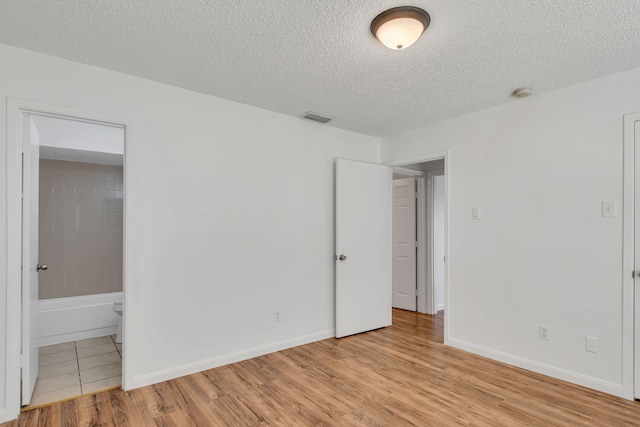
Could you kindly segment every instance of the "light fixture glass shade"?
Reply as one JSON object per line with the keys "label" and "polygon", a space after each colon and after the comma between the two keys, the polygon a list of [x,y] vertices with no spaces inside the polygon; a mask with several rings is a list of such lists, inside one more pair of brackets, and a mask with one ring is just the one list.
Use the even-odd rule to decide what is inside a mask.
{"label": "light fixture glass shade", "polygon": [[427,12],[419,8],[415,7],[406,6],[391,9],[384,12],[377,16],[371,23],[371,31],[376,38],[388,48],[396,50],[404,49],[414,44],[429,25],[430,18]]}
{"label": "light fixture glass shade", "polygon": [[387,22],[380,26],[375,35],[385,46],[391,49],[404,49],[412,45],[420,36],[424,31],[424,27],[422,23],[412,18],[398,18]]}

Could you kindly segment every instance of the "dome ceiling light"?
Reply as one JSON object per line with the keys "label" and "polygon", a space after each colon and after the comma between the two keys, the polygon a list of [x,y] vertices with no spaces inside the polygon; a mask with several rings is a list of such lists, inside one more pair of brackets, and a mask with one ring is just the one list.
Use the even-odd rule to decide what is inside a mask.
{"label": "dome ceiling light", "polygon": [[379,14],[372,22],[370,28],[373,35],[383,44],[387,47],[394,50],[399,50],[404,49],[412,45],[422,34],[428,27],[430,23],[430,16],[426,11],[417,7],[405,6],[390,9]]}

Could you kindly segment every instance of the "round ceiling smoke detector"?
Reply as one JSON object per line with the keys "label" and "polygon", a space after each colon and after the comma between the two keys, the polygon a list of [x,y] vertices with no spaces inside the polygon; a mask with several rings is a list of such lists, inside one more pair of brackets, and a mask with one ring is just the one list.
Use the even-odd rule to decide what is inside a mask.
{"label": "round ceiling smoke detector", "polygon": [[524,98],[529,97],[532,93],[532,89],[528,88],[518,88],[512,92],[512,96],[516,98]]}

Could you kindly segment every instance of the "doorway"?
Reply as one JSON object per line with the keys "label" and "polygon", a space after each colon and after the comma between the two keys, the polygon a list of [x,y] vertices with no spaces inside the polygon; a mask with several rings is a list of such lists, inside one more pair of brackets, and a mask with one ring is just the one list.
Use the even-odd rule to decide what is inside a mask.
{"label": "doorway", "polygon": [[[423,195],[422,199],[418,198],[418,211],[428,212],[426,202],[431,195],[427,195],[428,189],[431,185],[427,185],[427,175],[430,171],[424,172],[425,164],[429,163],[433,172],[432,176],[441,176],[436,180],[442,180],[438,184],[443,194],[442,221],[443,225],[442,252],[442,291],[444,309],[433,320],[442,321],[444,325],[443,337],[445,345],[449,343],[448,332],[448,318],[450,313],[448,293],[450,288],[449,279],[449,267],[450,263],[449,246],[449,199],[448,195],[450,178],[449,158],[450,152],[446,150],[407,157],[383,163],[395,170],[399,168],[407,170],[418,170],[425,173],[424,185],[420,185],[420,178],[418,182],[418,195]],[[434,265],[428,266],[429,257],[427,257],[429,237],[431,233],[428,226],[432,218],[427,219],[427,214],[418,214],[418,237],[423,236],[418,241],[418,260],[427,260],[426,264],[418,262],[417,270],[418,294],[418,312],[426,314],[437,314],[438,310],[432,276]]]}
{"label": "doorway", "polygon": [[124,193],[123,178],[124,132],[123,127],[27,113],[24,118],[31,120],[32,157],[39,154],[31,163],[31,180],[39,181],[39,188],[32,191],[34,195],[29,214],[36,217],[31,232],[36,244],[30,243],[31,262],[42,266],[29,285],[38,292],[34,328],[39,352],[37,378],[30,400],[28,390],[23,390],[23,404],[28,400],[31,407],[120,386],[122,343],[116,332],[121,318],[114,310],[114,304],[122,303],[123,251],[123,207]]}
{"label": "doorway", "polygon": [[393,188],[392,237],[392,307],[410,311],[417,311],[418,290],[417,285],[418,245],[417,222],[417,205],[418,195],[417,190],[418,176],[407,176],[408,172],[399,170],[393,172]]}
{"label": "doorway", "polygon": [[[622,377],[623,393],[626,398],[640,400],[640,294],[637,290],[640,283],[640,112],[624,115],[623,160],[623,202],[621,206],[623,221],[622,306],[623,322]],[[605,207],[603,203],[603,216]],[[615,203],[613,207],[615,216]]]}
{"label": "doorway", "polygon": [[9,122],[8,150],[20,162],[8,162],[8,187],[14,195],[16,188],[23,202],[9,219],[10,223],[19,224],[20,233],[9,237],[9,248],[19,248],[13,259],[22,272],[17,275],[10,274],[12,295],[22,300],[21,309],[8,315],[10,327],[19,327],[17,363],[13,364],[10,384],[16,385],[17,396],[11,396],[12,403],[19,407],[38,407],[57,401],[116,387],[122,385],[123,357],[122,335],[117,336],[122,310],[118,313],[114,308],[122,307],[124,291],[124,214],[125,196],[124,149],[126,124],[104,120],[100,117],[87,118],[80,112],[23,101],[9,100],[9,113],[16,113]]}
{"label": "doorway", "polygon": [[444,232],[445,228],[444,217],[444,160],[429,161],[394,167],[393,220],[393,254],[392,273],[393,307],[429,314],[444,310]]}

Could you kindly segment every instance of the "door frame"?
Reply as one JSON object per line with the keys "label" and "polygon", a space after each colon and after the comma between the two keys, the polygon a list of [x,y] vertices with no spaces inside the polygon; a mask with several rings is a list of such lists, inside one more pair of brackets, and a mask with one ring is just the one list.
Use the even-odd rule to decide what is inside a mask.
{"label": "door frame", "polygon": [[[449,234],[449,201],[451,169],[450,166],[450,150],[439,151],[411,156],[383,162],[383,165],[394,167],[400,167],[413,164],[437,160],[444,160],[445,195],[445,199],[444,203],[445,207],[445,228],[444,232],[445,236],[445,249],[444,296],[444,344],[448,346],[450,340],[448,330],[450,310],[449,303],[449,292],[450,288],[449,283],[450,271]],[[418,310],[423,313],[422,309],[427,310],[427,293],[425,275],[418,283],[419,294],[418,305]],[[421,185],[420,192],[423,203],[418,204],[424,206],[422,213],[419,213],[419,225],[421,220],[426,224],[426,185]],[[422,259],[422,261],[426,261],[426,242],[422,239],[425,244],[419,242],[419,255]],[[433,305],[433,295],[431,295],[431,301]],[[431,286],[431,291],[433,294],[433,286]],[[420,236],[425,235],[421,232]]]}
{"label": "door frame", "polygon": [[[392,168],[393,174],[401,174],[406,177],[402,179],[409,179],[413,178],[414,184],[414,190],[412,196],[415,200],[414,219],[415,235],[413,239],[419,243],[421,239],[420,235],[419,216],[421,214],[420,205],[421,197],[415,197],[420,194],[422,171],[414,171],[415,173],[403,172],[409,169],[401,168]],[[423,295],[420,291],[421,274],[423,266],[420,263],[421,258],[419,245],[414,245],[413,255],[415,264],[415,279],[413,292],[415,301],[415,310],[406,310],[408,311],[421,312],[420,307],[419,295]],[[396,213],[395,206],[395,181],[399,178],[393,178],[392,189],[393,189],[392,212],[392,254],[396,244],[393,231],[395,224]],[[393,295],[395,295],[394,282],[394,270],[395,256],[392,255],[392,289],[393,293],[392,298],[392,308],[398,308],[393,305]]]}
{"label": "door frame", "polygon": [[630,274],[639,266],[635,266],[635,190],[635,168],[640,169],[640,164],[635,164],[635,123],[640,120],[640,112],[634,112],[623,116],[623,176],[622,227],[623,243],[622,284],[622,396],[633,401],[636,388],[640,396],[640,378],[637,382],[633,371],[640,371],[640,362],[636,368],[635,358],[640,356],[640,354],[635,354],[634,342],[635,336],[635,331],[638,326],[634,319],[640,322],[640,305],[635,305],[635,281]]}
{"label": "door frame", "polygon": [[432,214],[429,209],[433,202],[429,203],[429,199],[432,195],[428,174],[428,172],[395,166],[391,169],[396,173],[417,178],[416,190],[418,193],[418,199],[416,205],[416,228],[418,241],[418,245],[416,253],[416,260],[417,272],[416,279],[418,295],[417,296],[417,312],[424,314],[436,314],[434,299],[434,290],[432,276],[431,258],[426,257],[430,252],[427,247],[433,247],[431,228],[432,230]]}
{"label": "door frame", "polygon": [[395,173],[401,174],[407,177],[414,177],[416,180],[416,191],[419,195],[416,204],[416,231],[418,242],[418,246],[416,252],[416,288],[418,293],[417,297],[416,312],[427,314],[432,314],[429,309],[425,296],[427,292],[427,273],[426,244],[426,227],[427,229],[426,198],[425,172],[407,168],[394,166],[391,170]]}
{"label": "door frame", "polygon": [[445,176],[446,173],[444,169],[436,169],[427,172],[426,185],[426,219],[427,223],[426,228],[427,235],[426,242],[428,249],[425,253],[427,266],[425,303],[428,310],[427,314],[437,314],[438,310],[435,296],[434,269],[435,254],[434,223],[435,202],[434,193],[434,176]]}
{"label": "door frame", "polygon": [[[6,160],[7,186],[7,268],[6,275],[7,285],[6,310],[6,387],[5,394],[7,419],[15,419],[20,412],[21,394],[21,339],[22,329],[21,306],[21,268],[22,246],[21,226],[22,222],[22,124],[25,113],[48,116],[124,127],[125,133],[123,175],[124,188],[128,189],[127,161],[133,139],[133,125],[131,120],[126,118],[17,98],[7,97],[7,156]],[[127,262],[129,251],[129,241],[127,202],[130,193],[126,190],[123,202],[123,256],[124,260],[123,289],[124,300],[123,311],[123,345],[128,351],[123,351],[122,388],[127,391],[133,383],[130,368],[132,338],[128,332],[133,330],[133,325],[126,315],[126,309],[131,303],[132,293],[128,289],[129,278],[133,277],[131,270],[133,263]]]}

